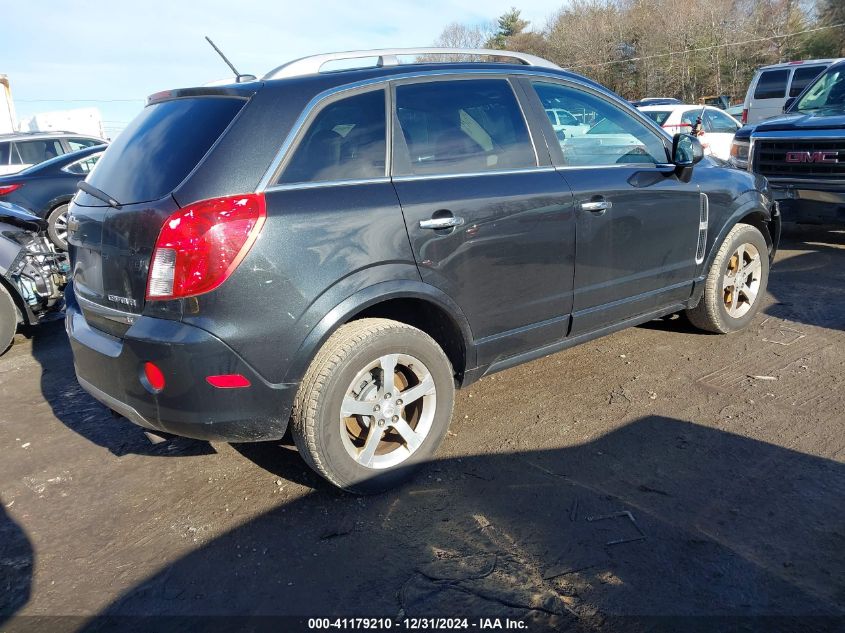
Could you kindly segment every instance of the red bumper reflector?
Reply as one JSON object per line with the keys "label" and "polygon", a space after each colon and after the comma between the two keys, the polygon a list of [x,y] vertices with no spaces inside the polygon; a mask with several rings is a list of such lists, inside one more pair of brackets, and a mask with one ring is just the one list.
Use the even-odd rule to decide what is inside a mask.
{"label": "red bumper reflector", "polygon": [[244,376],[240,374],[227,374],[223,375],[207,376],[206,381],[213,386],[219,388],[240,388],[252,386],[251,385],[250,381]]}
{"label": "red bumper reflector", "polygon": [[144,375],[151,388],[156,392],[162,391],[165,385],[165,379],[163,373],[156,365],[151,362],[146,362],[144,365]]}

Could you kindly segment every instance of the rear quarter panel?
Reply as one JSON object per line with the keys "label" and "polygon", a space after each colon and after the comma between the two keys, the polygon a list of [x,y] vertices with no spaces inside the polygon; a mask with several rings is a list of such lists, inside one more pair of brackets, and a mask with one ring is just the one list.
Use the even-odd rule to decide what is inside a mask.
{"label": "rear quarter panel", "polygon": [[63,174],[29,179],[21,177],[17,182],[22,182],[24,186],[2,199],[19,205],[44,218],[56,206],[70,200],[76,190],[76,183],[85,176]]}
{"label": "rear quarter panel", "polygon": [[248,255],[228,280],[215,291],[183,301],[183,321],[207,330],[227,343],[271,383],[283,382],[289,366],[303,342],[324,316],[350,296],[366,287],[392,280],[420,281],[411,251],[398,199],[390,181],[365,185],[292,189],[266,192],[267,220],[261,234]]}

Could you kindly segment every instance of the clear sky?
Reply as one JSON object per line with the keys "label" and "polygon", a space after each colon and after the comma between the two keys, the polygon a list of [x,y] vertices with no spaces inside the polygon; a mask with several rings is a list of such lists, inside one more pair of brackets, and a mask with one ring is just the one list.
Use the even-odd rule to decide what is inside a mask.
{"label": "clear sky", "polygon": [[433,0],[414,2],[407,0],[275,0],[207,0],[191,2],[180,0],[31,0],[24,2],[2,0],[3,32],[0,42],[0,72],[9,76],[19,121],[37,112],[92,106],[100,108],[108,134],[123,127],[143,106],[145,97],[161,89],[198,85],[232,75],[203,38],[208,34],[241,72],[259,75],[286,61],[309,54],[355,49],[430,45],[448,23],[455,21],[474,24],[492,20],[516,4],[534,28],[541,28],[565,0]]}

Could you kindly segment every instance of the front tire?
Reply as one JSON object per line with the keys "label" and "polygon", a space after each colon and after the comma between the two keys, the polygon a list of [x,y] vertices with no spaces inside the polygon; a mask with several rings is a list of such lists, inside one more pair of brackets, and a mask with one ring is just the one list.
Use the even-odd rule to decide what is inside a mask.
{"label": "front tire", "polygon": [[8,350],[12,343],[17,327],[17,309],[11,296],[1,283],[0,286],[0,355],[2,355]]}
{"label": "front tire", "polygon": [[767,286],[769,271],[768,244],[759,229],[747,224],[737,224],[729,232],[714,259],[707,274],[703,296],[697,306],[686,311],[691,323],[698,328],[707,331],[726,334],[744,329],[759,311]]}
{"label": "front tire", "polygon": [[399,484],[433,456],[446,433],[451,417],[454,400],[454,378],[450,362],[436,342],[421,330],[399,322],[385,319],[361,319],[342,326],[328,339],[311,364],[299,388],[292,413],[292,433],[299,452],[313,469],[333,484],[345,490],[362,494],[376,493]]}
{"label": "front tire", "polygon": [[62,204],[53,209],[48,216],[48,234],[52,242],[60,249],[66,251],[67,249],[67,232],[68,204]]}

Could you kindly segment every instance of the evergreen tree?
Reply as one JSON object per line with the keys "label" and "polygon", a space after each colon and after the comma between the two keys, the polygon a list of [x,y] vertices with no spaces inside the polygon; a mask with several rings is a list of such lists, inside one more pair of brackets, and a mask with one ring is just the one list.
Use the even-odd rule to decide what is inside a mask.
{"label": "evergreen tree", "polygon": [[521,18],[521,11],[513,7],[510,10],[499,17],[497,22],[498,28],[496,32],[488,41],[487,45],[489,48],[504,49],[507,47],[507,39],[520,34],[527,28],[529,22]]}
{"label": "evergreen tree", "polygon": [[[820,26],[831,26],[845,24],[845,0],[817,0],[817,6],[818,22]],[[822,46],[828,54],[838,56],[845,56],[845,25],[820,31],[815,40],[820,41]]]}

